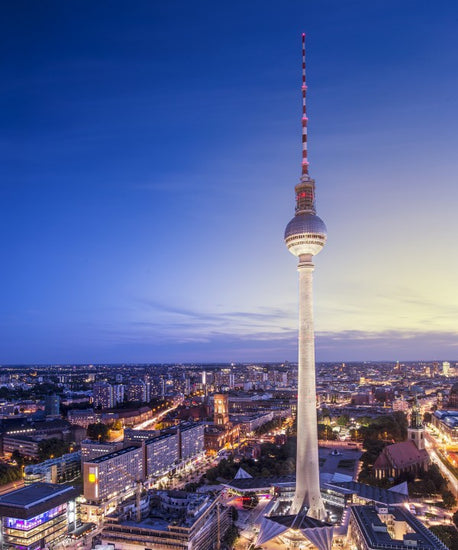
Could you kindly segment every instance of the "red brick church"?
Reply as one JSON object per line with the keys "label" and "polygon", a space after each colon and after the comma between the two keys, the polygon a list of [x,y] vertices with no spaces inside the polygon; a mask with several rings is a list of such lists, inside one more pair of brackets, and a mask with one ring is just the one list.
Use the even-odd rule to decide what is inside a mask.
{"label": "red brick church", "polygon": [[423,470],[427,470],[430,462],[428,453],[425,449],[424,428],[418,406],[415,405],[412,412],[411,420],[406,441],[390,445],[384,448],[382,452],[374,463],[374,474],[377,479],[382,479],[388,477],[396,478],[401,474],[407,472],[415,473]]}

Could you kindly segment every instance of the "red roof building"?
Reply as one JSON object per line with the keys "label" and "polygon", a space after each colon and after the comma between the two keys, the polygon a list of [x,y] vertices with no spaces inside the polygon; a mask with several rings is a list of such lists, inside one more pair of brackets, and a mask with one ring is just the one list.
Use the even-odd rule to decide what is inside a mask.
{"label": "red roof building", "polygon": [[429,456],[424,445],[424,427],[421,422],[418,410],[415,408],[412,414],[411,423],[408,429],[408,440],[385,447],[377,459],[374,464],[374,474],[377,479],[388,477],[396,478],[401,474],[407,472],[415,473],[421,471],[427,470],[430,462]]}

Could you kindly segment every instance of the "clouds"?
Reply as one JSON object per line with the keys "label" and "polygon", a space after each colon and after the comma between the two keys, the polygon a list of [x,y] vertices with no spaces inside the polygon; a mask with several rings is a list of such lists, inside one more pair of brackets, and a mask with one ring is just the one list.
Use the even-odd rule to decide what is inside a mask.
{"label": "clouds", "polygon": [[318,359],[325,360],[359,361],[372,360],[429,360],[456,359],[458,355],[458,331],[404,330],[369,331],[355,330],[346,330],[339,332],[330,332],[318,333],[316,338]]}
{"label": "clouds", "polygon": [[[135,320],[130,324],[110,329],[105,332],[105,342],[111,353],[136,354],[141,350],[140,355],[145,362],[150,355],[158,361],[198,362],[215,361],[295,361],[297,357],[297,319],[290,308],[261,308],[257,311],[207,312],[172,306],[149,300],[140,302],[150,317],[144,321]],[[322,361],[407,360],[419,359],[430,360],[456,357],[458,353],[458,331],[416,330],[389,329],[381,330],[364,330],[355,328],[332,331],[317,331],[316,336],[317,361]]]}

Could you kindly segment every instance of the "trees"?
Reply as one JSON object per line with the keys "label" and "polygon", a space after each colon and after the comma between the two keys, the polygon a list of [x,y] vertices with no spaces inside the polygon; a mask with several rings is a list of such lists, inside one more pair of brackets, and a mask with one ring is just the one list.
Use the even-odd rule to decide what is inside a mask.
{"label": "trees", "polygon": [[444,505],[447,509],[451,509],[455,507],[457,502],[455,497],[451,491],[447,489],[442,492],[442,496]]}
{"label": "trees", "polygon": [[123,422],[121,419],[117,419],[112,423],[111,428],[113,430],[117,430],[117,431],[122,429],[123,427]]}
{"label": "trees", "polygon": [[406,415],[402,411],[398,411],[390,415],[386,415],[375,418],[370,422],[368,426],[361,426],[360,430],[364,437],[364,447],[367,448],[368,441],[373,440],[379,440],[389,442],[398,442],[406,440],[408,423]]}
{"label": "trees", "polygon": [[87,437],[92,440],[96,441],[100,441],[102,442],[108,440],[109,431],[109,427],[102,423],[93,423],[88,425],[87,432]]}
{"label": "trees", "polygon": [[45,439],[40,441],[38,445],[38,458],[40,462],[48,459],[53,458],[59,457],[68,452],[69,452],[69,444],[57,438],[51,438],[49,439]]}
{"label": "trees", "polygon": [[3,485],[21,479],[22,475],[22,468],[18,467],[10,466],[6,464],[0,463],[0,485]]}
{"label": "trees", "polygon": [[337,439],[337,435],[335,434],[330,426],[323,423],[319,423],[318,426],[318,438],[321,440],[333,440]]}
{"label": "trees", "polygon": [[361,457],[362,467],[357,481],[364,482],[370,482],[371,478],[373,465],[383,449],[386,445],[385,441],[381,441],[376,439],[365,439],[365,448],[366,450]]}
{"label": "trees", "polygon": [[271,431],[275,429],[278,425],[279,424],[278,419],[273,419],[265,423],[260,426],[255,430],[255,434],[258,436],[262,435]]}
{"label": "trees", "polygon": [[226,547],[227,548],[234,548],[234,544],[237,539],[239,535],[239,531],[235,525],[231,525],[227,530],[223,538],[223,543]]}
{"label": "trees", "polygon": [[24,463],[24,458],[18,449],[15,449],[12,453],[12,457],[11,455],[12,460],[16,461],[17,465],[21,467]]}
{"label": "trees", "polygon": [[443,477],[437,464],[434,463],[429,466],[428,471],[424,473],[422,477],[431,480],[434,484],[437,494],[445,490],[447,486],[447,480]]}
{"label": "trees", "polygon": [[237,521],[239,516],[237,508],[236,508],[233,506],[230,507],[232,521],[235,522]]}
{"label": "trees", "polygon": [[337,425],[343,427],[347,426],[350,420],[349,416],[345,414],[341,415],[337,418]]}
{"label": "trees", "polygon": [[453,515],[453,522],[458,529],[458,511],[456,511]]}
{"label": "trees", "polygon": [[[363,445],[366,451],[361,458],[362,463],[362,468],[358,480],[364,482],[376,483],[371,477],[373,464],[380,454],[383,449],[388,443],[405,441],[407,434],[407,430],[408,424],[407,417],[402,411],[398,411],[391,414],[378,417],[370,421],[367,426],[361,425],[359,430],[358,437],[364,439]],[[380,484],[384,486],[388,483],[384,479]]]}
{"label": "trees", "polygon": [[232,458],[226,459],[222,459],[217,466],[211,468],[205,473],[205,477],[209,483],[215,483],[218,478],[233,479],[239,468],[243,468],[246,472],[253,476],[264,477],[268,477],[286,475],[294,473],[295,469],[296,443],[295,438],[289,438],[284,445],[277,445],[270,443],[265,443],[261,445],[261,455],[256,461],[250,458],[244,458],[236,463]]}
{"label": "trees", "polygon": [[437,525],[429,527],[430,531],[440,539],[449,549],[453,550],[458,548],[458,533],[457,529],[453,526],[441,525]]}
{"label": "trees", "polygon": [[[416,497],[423,497],[430,496],[446,492],[447,490],[447,483],[436,464],[431,464],[427,471],[421,471],[415,474],[408,472],[402,474],[396,478],[395,483],[400,483],[404,481],[408,481],[409,490],[409,494]],[[450,504],[452,502],[449,496],[447,494],[445,498]]]}

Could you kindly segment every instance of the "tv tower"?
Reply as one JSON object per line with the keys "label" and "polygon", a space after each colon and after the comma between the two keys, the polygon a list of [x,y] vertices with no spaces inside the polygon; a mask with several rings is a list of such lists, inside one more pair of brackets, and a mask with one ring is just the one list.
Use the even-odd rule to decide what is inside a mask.
{"label": "tv tower", "polygon": [[299,326],[298,349],[298,388],[297,421],[296,487],[290,513],[297,514],[306,511],[308,516],[321,520],[325,520],[326,514],[320,491],[316,403],[315,358],[313,309],[313,256],[319,253],[326,242],[327,232],[324,222],[316,215],[315,204],[315,182],[309,175],[309,167],[307,152],[306,75],[305,46],[305,34],[302,34],[302,170],[300,181],[295,187],[296,202],[295,215],[286,227],[284,238],[288,250],[298,258],[299,286]]}

